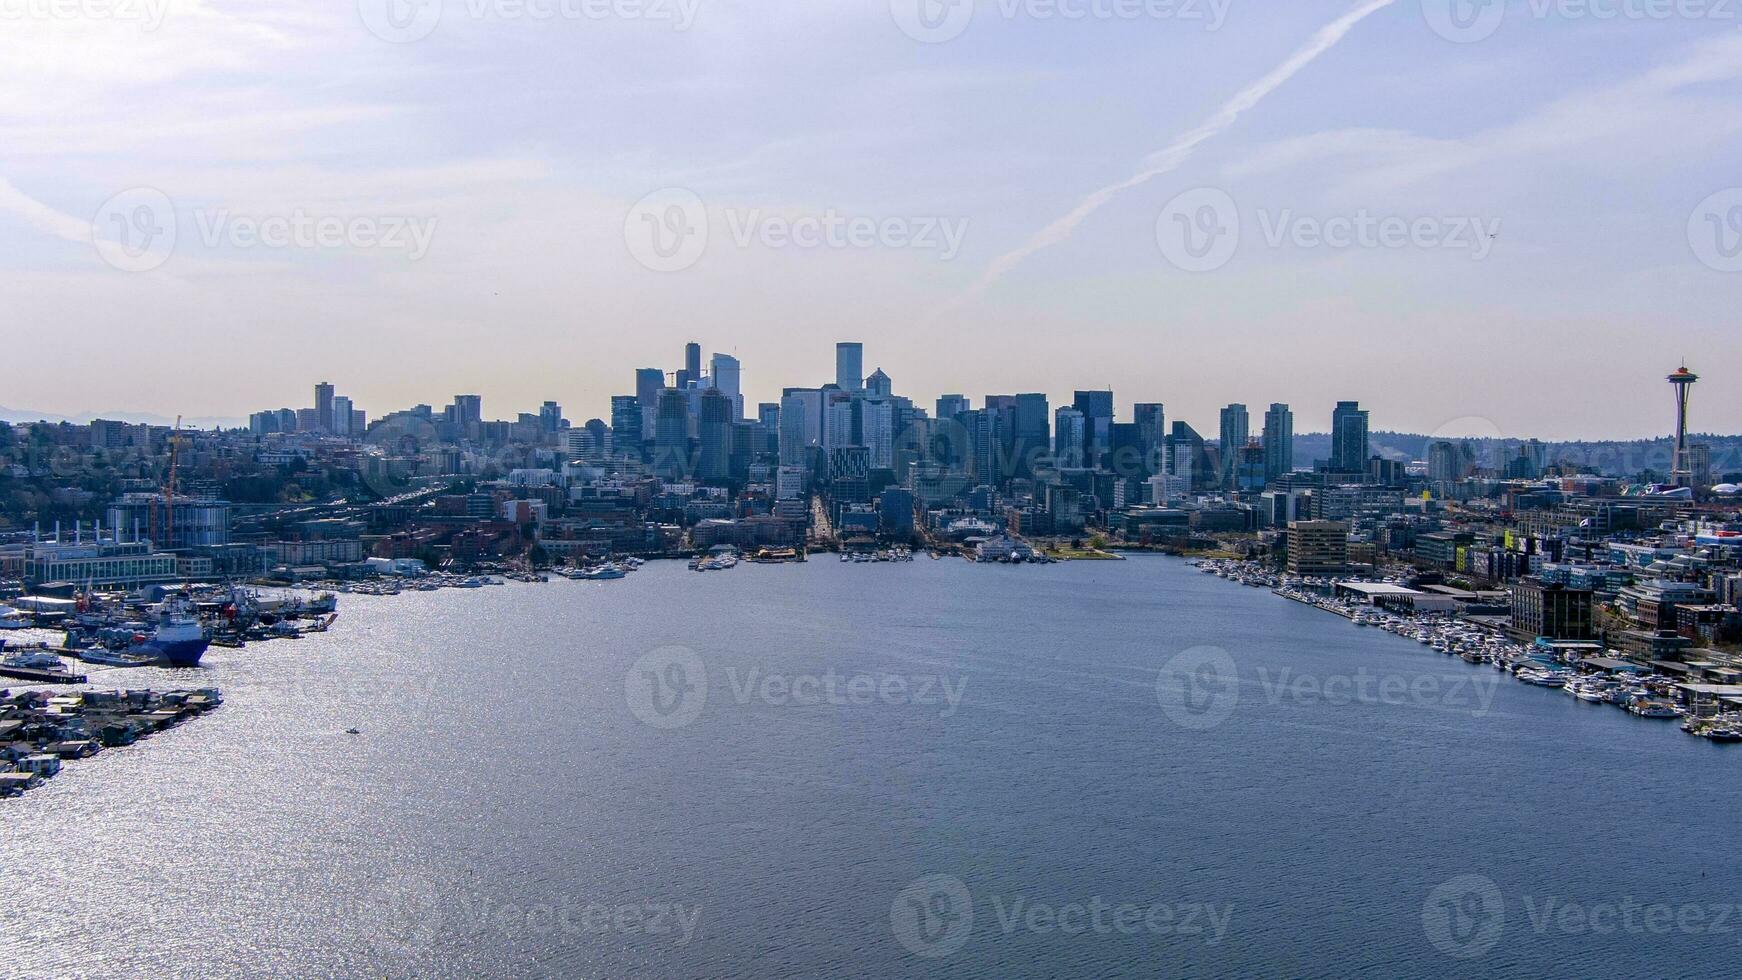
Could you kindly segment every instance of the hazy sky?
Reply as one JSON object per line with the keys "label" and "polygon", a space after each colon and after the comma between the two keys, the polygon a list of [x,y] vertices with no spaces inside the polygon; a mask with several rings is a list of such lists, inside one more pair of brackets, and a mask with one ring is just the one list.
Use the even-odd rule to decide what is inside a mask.
{"label": "hazy sky", "polygon": [[[987,0],[971,10],[923,0],[292,0],[0,0],[0,405],[69,414],[120,409],[209,416],[312,403],[312,382],[328,378],[372,414],[478,391],[489,417],[510,417],[552,397],[578,422],[607,412],[638,366],[677,367],[685,340],[741,358],[747,403],[832,379],[834,341],[857,338],[903,394],[1045,392],[1112,386],[1123,418],[1133,401],[1157,401],[1211,435],[1222,403],[1293,403],[1300,432],[1325,428],[1336,399],[1361,399],[1377,428],[1561,438],[1659,435],[1673,424],[1666,374],[1684,358],[1706,378],[1694,395],[1697,430],[1742,432],[1742,392],[1731,376],[1742,350],[1742,10],[1739,0],[1522,0],[1488,8],[1477,0]],[[1149,170],[1155,177],[1106,197],[1045,249],[1024,248],[1096,193]],[[1296,57],[1328,23],[1376,7],[1315,59]],[[1261,100],[1217,115],[1269,75]]]}

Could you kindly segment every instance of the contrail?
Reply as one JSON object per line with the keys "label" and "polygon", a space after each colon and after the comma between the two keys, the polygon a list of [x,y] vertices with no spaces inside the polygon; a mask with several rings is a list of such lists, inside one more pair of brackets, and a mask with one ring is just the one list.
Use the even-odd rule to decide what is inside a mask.
{"label": "contrail", "polygon": [[1231,98],[1210,118],[1146,160],[1144,169],[1129,178],[1096,191],[1066,215],[1046,227],[1019,248],[994,260],[980,277],[964,293],[932,314],[932,321],[978,297],[1021,262],[1037,252],[1068,239],[1080,223],[1120,193],[1180,167],[1200,145],[1230,128],[1245,111],[1249,110],[1343,39],[1357,24],[1375,12],[1394,4],[1397,0],[1363,0],[1355,8],[1318,31],[1310,41],[1272,71]]}

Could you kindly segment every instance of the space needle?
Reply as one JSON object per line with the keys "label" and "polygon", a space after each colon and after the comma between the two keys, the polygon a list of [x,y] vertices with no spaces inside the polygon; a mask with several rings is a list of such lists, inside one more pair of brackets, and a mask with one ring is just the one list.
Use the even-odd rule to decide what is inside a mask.
{"label": "space needle", "polygon": [[1688,407],[1691,387],[1700,379],[1684,365],[1666,378],[1674,388],[1677,406],[1677,419],[1676,438],[1671,475],[1671,483],[1679,487],[1691,486],[1693,479],[1687,441],[1688,425]]}

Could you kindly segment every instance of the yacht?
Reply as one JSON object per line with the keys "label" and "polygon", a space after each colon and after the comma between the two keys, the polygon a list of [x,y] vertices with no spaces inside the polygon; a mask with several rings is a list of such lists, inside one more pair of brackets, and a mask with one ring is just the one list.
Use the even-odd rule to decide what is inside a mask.
{"label": "yacht", "polygon": [[0,605],[0,630],[12,630],[29,628],[33,625],[30,617],[22,611],[8,606]]}

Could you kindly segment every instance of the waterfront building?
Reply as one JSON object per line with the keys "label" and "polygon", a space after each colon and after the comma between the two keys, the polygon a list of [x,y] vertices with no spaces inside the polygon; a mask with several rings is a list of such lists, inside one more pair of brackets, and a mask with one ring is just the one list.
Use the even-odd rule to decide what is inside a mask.
{"label": "waterfront building", "polygon": [[1294,470],[1293,440],[1293,415],[1288,405],[1283,403],[1272,403],[1265,414],[1263,442],[1265,453],[1265,477],[1267,483],[1276,480]]}
{"label": "waterfront building", "polygon": [[1342,574],[1346,570],[1348,561],[1348,525],[1340,521],[1294,521],[1288,525],[1287,548],[1287,567],[1290,574],[1301,576],[1325,576]]}
{"label": "waterfront building", "polygon": [[157,551],[146,541],[119,542],[114,540],[69,542],[57,540],[37,542],[32,549],[30,578],[36,585],[63,582],[80,586],[136,588],[143,585],[175,581],[179,577],[176,555]]}
{"label": "waterfront building", "polygon": [[123,495],[109,506],[105,520],[121,539],[137,541],[148,540],[167,550],[221,546],[228,543],[230,528],[230,505],[227,501],[176,496],[172,506],[166,506],[164,494],[136,492]]}
{"label": "waterfront building", "polygon": [[1594,639],[1593,593],[1589,590],[1548,583],[1536,578],[1523,578],[1513,584],[1511,623],[1514,630],[1527,637],[1579,641]]}

